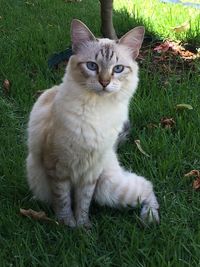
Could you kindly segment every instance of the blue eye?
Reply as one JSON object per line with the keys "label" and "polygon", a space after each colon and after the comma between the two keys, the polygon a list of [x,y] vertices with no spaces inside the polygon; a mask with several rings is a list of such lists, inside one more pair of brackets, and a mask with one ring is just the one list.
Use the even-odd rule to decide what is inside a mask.
{"label": "blue eye", "polygon": [[122,65],[117,65],[113,68],[113,72],[117,73],[121,73],[124,69],[124,66]]}
{"label": "blue eye", "polygon": [[87,62],[86,65],[88,69],[93,71],[97,71],[98,67],[98,65],[94,62]]}

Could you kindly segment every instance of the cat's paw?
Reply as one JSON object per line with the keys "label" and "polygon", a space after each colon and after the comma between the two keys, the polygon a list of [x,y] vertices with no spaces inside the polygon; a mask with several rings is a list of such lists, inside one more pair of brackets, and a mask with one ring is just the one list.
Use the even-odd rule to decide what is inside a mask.
{"label": "cat's paw", "polygon": [[77,226],[79,227],[83,227],[87,229],[91,229],[92,228],[92,224],[90,220],[89,219],[89,218],[85,219],[78,219],[77,222]]}
{"label": "cat's paw", "polygon": [[152,222],[158,223],[160,222],[159,213],[159,205],[157,201],[156,197],[153,192],[149,197],[150,198],[143,202],[141,211],[140,216],[143,222],[146,223],[154,223]]}
{"label": "cat's paw", "polygon": [[142,208],[140,215],[141,218],[144,223],[157,223],[159,224],[160,222],[159,213],[158,209],[147,206],[149,205],[144,205]]}
{"label": "cat's paw", "polygon": [[73,217],[69,218],[67,217],[63,217],[65,218],[60,218],[58,219],[59,223],[63,224],[72,228],[73,228],[77,226],[76,221]]}

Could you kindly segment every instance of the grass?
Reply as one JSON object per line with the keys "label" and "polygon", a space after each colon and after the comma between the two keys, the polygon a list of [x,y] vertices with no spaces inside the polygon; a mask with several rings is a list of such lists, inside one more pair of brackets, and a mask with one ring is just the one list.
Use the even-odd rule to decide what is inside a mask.
{"label": "grass", "polygon": [[[161,39],[170,38],[174,40],[193,40],[199,39],[199,23],[200,13],[199,9],[185,7],[180,4],[172,4],[160,3],[157,1],[144,1],[136,0],[132,1],[128,0],[123,1],[119,0],[114,2],[115,4],[115,9],[118,14],[119,11],[119,18],[117,15],[115,22],[119,29],[123,27],[127,30],[127,19],[124,19],[125,12],[129,17],[128,24],[131,29],[132,25],[131,19],[133,18],[145,25],[147,25],[147,32],[152,32],[156,35]],[[187,22],[189,25],[189,29],[190,30],[186,31],[177,32],[172,29],[183,24]]]}
{"label": "grass", "polygon": [[[200,169],[200,137],[199,133],[200,111],[199,75],[200,65],[198,59],[188,64],[178,57],[157,64],[151,46],[144,48],[148,52],[145,58],[140,64],[140,82],[138,91],[130,107],[130,117],[133,125],[129,140],[120,148],[119,157],[126,167],[149,178],[153,183],[160,203],[161,225],[148,228],[141,227],[138,218],[139,211],[128,209],[120,211],[91,205],[93,228],[88,232],[83,229],[70,230],[65,227],[42,223],[23,218],[19,214],[20,207],[38,210],[43,209],[53,218],[53,213],[48,207],[31,199],[31,194],[26,183],[25,167],[26,147],[26,127],[28,115],[35,100],[35,92],[50,87],[55,83],[59,83],[63,74],[63,69],[49,71],[46,61],[54,52],[64,50],[69,44],[69,27],[72,17],[80,18],[89,26],[96,35],[100,35],[99,28],[100,22],[98,1],[84,0],[80,3],[65,3],[65,1],[35,0],[26,1],[18,0],[1,0],[0,5],[0,127],[0,184],[0,266],[15,266],[19,267],[36,266],[93,266],[121,266],[148,267],[200,266],[199,252],[200,248],[200,225],[198,221],[200,209],[200,194],[192,188],[192,178],[185,178],[184,174],[193,169]],[[198,48],[200,44],[199,11],[179,6],[165,4],[154,1],[120,1],[116,0],[114,18],[116,29],[120,35],[135,25],[144,24],[148,33],[158,39],[167,38],[186,41],[191,40]],[[176,35],[170,29],[186,21],[189,20],[191,27],[187,32]],[[165,129],[160,126],[161,117],[172,117],[176,123],[172,129]],[[150,155],[149,159],[139,152],[134,144],[134,139],[140,139],[143,149]],[[176,104],[185,103],[193,105],[193,110],[176,111]],[[2,84],[5,78],[11,82],[10,94],[5,94]],[[148,127],[151,123],[158,127]]]}

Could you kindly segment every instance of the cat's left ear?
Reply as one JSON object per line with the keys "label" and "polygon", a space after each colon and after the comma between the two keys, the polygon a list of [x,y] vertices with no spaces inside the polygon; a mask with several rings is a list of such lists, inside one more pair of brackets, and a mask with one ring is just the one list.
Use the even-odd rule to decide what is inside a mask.
{"label": "cat's left ear", "polygon": [[75,53],[78,48],[78,47],[88,41],[95,41],[96,39],[95,37],[85,24],[81,22],[81,21],[77,19],[73,19],[71,25],[71,32],[72,48]]}
{"label": "cat's left ear", "polygon": [[134,59],[138,56],[139,52],[140,49],[144,38],[145,28],[142,26],[138,26],[140,27],[135,27],[135,28],[131,30],[123,36],[121,38],[119,41],[119,44],[122,44],[128,47],[132,52],[133,59]]}

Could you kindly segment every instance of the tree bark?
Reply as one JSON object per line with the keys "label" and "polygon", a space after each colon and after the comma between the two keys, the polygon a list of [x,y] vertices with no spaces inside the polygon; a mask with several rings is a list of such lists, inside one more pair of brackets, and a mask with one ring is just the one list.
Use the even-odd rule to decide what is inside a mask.
{"label": "tree bark", "polygon": [[117,39],[117,34],[116,36],[115,30],[113,24],[112,16],[113,14],[113,0],[99,0],[101,5],[101,30],[103,37],[111,39]]}

